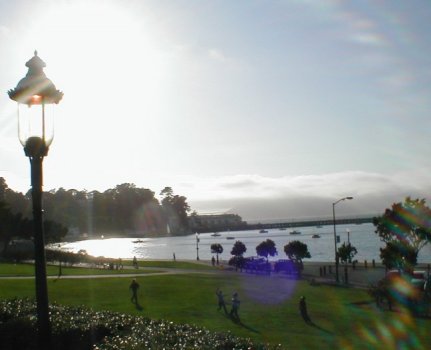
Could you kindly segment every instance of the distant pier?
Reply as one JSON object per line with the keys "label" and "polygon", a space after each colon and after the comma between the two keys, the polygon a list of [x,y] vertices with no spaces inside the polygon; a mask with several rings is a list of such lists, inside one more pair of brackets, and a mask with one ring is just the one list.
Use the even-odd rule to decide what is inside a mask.
{"label": "distant pier", "polygon": [[[265,223],[247,224],[247,228],[243,228],[248,230],[257,229],[267,229],[304,227],[318,226],[333,225],[333,219],[317,219],[315,220],[309,220],[297,221],[297,220],[289,222],[273,223]],[[336,225],[350,224],[354,224],[373,223],[373,217],[367,217],[365,218],[344,218],[336,219]]]}
{"label": "distant pier", "polygon": [[[298,220],[287,221],[283,222],[259,223],[245,223],[242,225],[228,226],[230,225],[219,225],[219,226],[206,229],[196,230],[196,232],[202,233],[206,232],[221,231],[253,230],[270,229],[283,229],[301,227],[313,227],[329,225],[333,225],[333,218],[326,218],[324,219]],[[370,217],[340,218],[336,219],[336,225],[351,224],[356,224],[356,225],[373,222],[373,218],[371,215]]]}

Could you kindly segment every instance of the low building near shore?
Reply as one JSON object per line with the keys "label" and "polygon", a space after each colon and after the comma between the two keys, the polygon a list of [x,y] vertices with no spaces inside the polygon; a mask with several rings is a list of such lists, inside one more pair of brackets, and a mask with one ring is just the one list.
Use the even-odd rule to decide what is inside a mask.
{"label": "low building near shore", "polygon": [[200,214],[194,213],[189,216],[189,225],[191,230],[195,232],[207,232],[220,231],[235,230],[240,229],[246,226],[248,224],[237,214],[224,213],[220,214]]}

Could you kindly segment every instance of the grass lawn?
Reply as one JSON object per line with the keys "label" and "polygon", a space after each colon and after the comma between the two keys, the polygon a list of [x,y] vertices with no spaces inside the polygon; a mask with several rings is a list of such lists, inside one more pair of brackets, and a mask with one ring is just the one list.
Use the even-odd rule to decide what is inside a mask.
{"label": "grass lawn", "polygon": [[[284,278],[227,273],[218,275],[192,274],[188,275],[142,276],[136,279],[140,283],[139,298],[140,308],[136,308],[130,301],[129,287],[130,279],[124,278],[89,279],[48,281],[50,302],[56,302],[67,305],[87,305],[96,310],[109,310],[145,316],[156,319],[164,319],[179,323],[188,323],[203,326],[211,330],[223,332],[230,331],[235,335],[251,338],[258,342],[281,343],[288,349],[370,349],[383,348],[428,349],[431,344],[431,336],[428,331],[431,326],[431,319],[415,319],[407,313],[383,312],[376,309],[364,290],[340,288],[321,285],[313,286],[304,281],[295,281]],[[240,314],[242,323],[236,323],[217,310],[217,303],[215,291],[218,286],[222,289],[228,302],[233,291],[238,291],[241,301]],[[34,282],[30,280],[0,280],[0,298],[27,297],[34,297]],[[310,315],[315,325],[306,325],[300,317],[298,311],[298,301],[301,294],[306,296]]]}

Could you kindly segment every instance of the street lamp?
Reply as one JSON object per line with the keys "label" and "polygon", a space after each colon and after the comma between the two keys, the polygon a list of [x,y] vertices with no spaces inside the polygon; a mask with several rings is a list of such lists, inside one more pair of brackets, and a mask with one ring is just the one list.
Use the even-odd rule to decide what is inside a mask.
{"label": "street lamp", "polygon": [[335,205],[341,201],[347,200],[351,200],[354,198],[349,196],[350,197],[344,197],[340,199],[333,203],[332,202],[333,216],[333,222],[334,238],[335,258],[335,264],[336,278],[336,282],[339,283],[339,273],[338,269],[339,265],[339,259],[337,251],[337,243],[336,228],[335,209]]}
{"label": "street lamp", "polygon": [[199,237],[199,233],[196,232],[196,246],[197,254],[197,258],[198,262],[200,260],[199,257],[199,241],[200,241]]}
{"label": "street lamp", "polygon": [[42,167],[43,159],[47,154],[54,135],[52,107],[62,99],[63,95],[46,76],[42,69],[47,65],[38,57],[37,50],[34,55],[26,64],[28,71],[25,77],[19,81],[16,87],[8,92],[10,98],[18,103],[18,129],[19,139],[24,148],[25,155],[29,158],[31,166],[31,178],[34,232],[35,264],[35,280],[36,290],[37,312],[38,341],[40,349],[48,349],[50,345],[50,338],[51,332],[48,305],[48,295],[46,275],[42,203],[42,182],[43,174]]}

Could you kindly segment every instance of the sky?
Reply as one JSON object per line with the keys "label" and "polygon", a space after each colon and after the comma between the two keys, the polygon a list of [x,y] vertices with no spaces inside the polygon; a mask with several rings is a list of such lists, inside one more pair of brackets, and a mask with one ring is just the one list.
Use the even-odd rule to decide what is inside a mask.
{"label": "sky", "polygon": [[430,199],[431,185],[430,136],[431,122],[431,2],[427,0],[395,1],[391,0],[359,1],[323,0],[217,0],[157,0],[152,1],[124,0],[0,0],[0,175],[13,190],[25,192],[30,188],[30,169],[17,136],[17,107],[7,94],[27,72],[25,65],[36,49],[46,64],[45,73],[65,95],[55,111],[55,137],[44,163],[44,189],[105,190],[127,182],[159,193],[165,186],[173,187],[174,193],[186,196],[192,209],[202,213],[233,212],[250,221],[332,216],[332,203],[346,196],[353,196],[354,200],[337,203],[337,215],[350,216],[376,214],[407,196]]}

